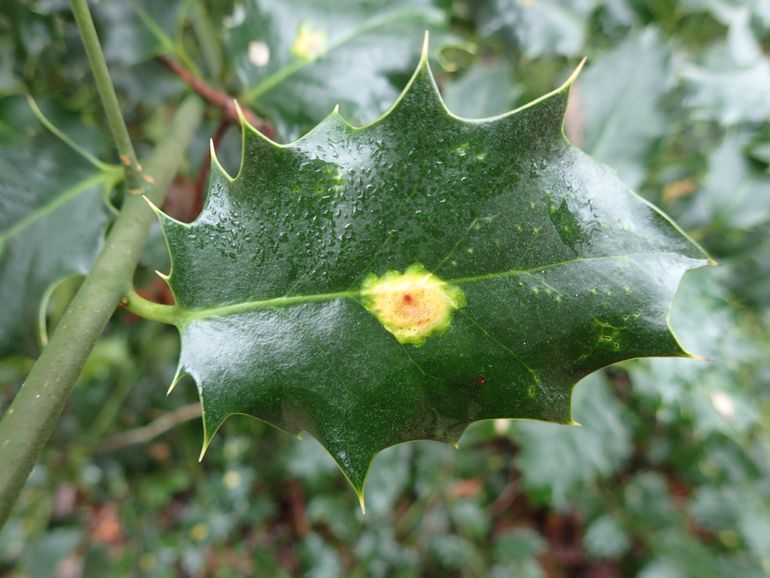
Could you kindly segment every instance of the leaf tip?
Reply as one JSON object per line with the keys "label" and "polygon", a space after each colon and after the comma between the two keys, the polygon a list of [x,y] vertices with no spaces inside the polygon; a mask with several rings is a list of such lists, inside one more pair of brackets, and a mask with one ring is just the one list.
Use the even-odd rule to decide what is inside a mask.
{"label": "leaf tip", "polygon": [[166,217],[165,213],[150,199],[146,195],[142,195],[142,199],[146,202],[149,207],[155,214],[158,218]]}
{"label": "leaf tip", "polygon": [[[186,372],[180,364],[177,368],[176,372],[172,380],[172,381],[167,390],[166,395],[169,396],[173,391],[177,385],[186,374]],[[164,276],[162,274],[156,271],[159,275]]]}
{"label": "leaf tip", "polygon": [[423,41],[420,58],[420,64],[422,65],[428,62],[429,56],[429,52],[430,32],[426,29],[424,33]]}
{"label": "leaf tip", "polygon": [[237,117],[242,126],[246,126],[256,130],[249,122],[240,105],[236,99],[232,99],[233,107],[235,111]]}
{"label": "leaf tip", "polygon": [[358,498],[359,504],[363,516],[367,515],[366,514],[366,508],[364,492],[363,488],[360,489],[356,488],[355,491]]}
{"label": "leaf tip", "polygon": [[[225,170],[218,157],[216,151],[213,139],[209,139],[209,144],[211,164],[211,171],[212,175],[219,175],[225,178],[229,182],[233,182],[236,178],[231,175]],[[211,185],[208,189],[211,190]]]}
{"label": "leaf tip", "polygon": [[203,461],[211,440],[209,439],[204,439],[204,442],[199,455],[198,460],[199,463]]}
{"label": "leaf tip", "polygon": [[579,76],[584,66],[587,61],[587,57],[583,57],[583,58],[572,73],[559,89],[559,91],[564,90],[570,89],[575,82]]}
{"label": "leaf tip", "polygon": [[203,440],[201,450],[198,459],[199,462],[202,462],[214,436],[218,428],[219,427],[210,428],[207,422],[205,412],[205,407],[202,406],[203,436]]}
{"label": "leaf tip", "polygon": [[167,283],[168,283],[170,279],[170,275],[169,275],[155,269],[154,273],[160,278]]}

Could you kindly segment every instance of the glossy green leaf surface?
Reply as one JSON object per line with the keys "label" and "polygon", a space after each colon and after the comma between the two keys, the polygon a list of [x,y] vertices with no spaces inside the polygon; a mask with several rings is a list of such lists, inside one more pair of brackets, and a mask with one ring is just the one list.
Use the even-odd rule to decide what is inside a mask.
{"label": "glossy green leaf surface", "polygon": [[[281,147],[245,126],[244,160],[237,178],[230,178],[215,164],[206,207],[194,224],[182,224],[159,212],[173,262],[169,282],[178,302],[160,315],[178,326],[182,342],[179,375],[191,375],[198,387],[204,413],[205,445],[230,414],[249,414],[289,432],[309,432],[328,449],[360,495],[372,457],[384,447],[423,438],[456,442],[469,422],[496,417],[530,418],[570,423],[570,389],[580,378],[605,365],[637,356],[685,356],[666,323],[668,306],[683,273],[706,262],[704,255],[667,217],[628,190],[613,173],[568,143],[561,132],[570,83],[517,111],[476,122],[452,116],[443,105],[425,58],[392,110],[375,123],[357,129],[334,112],[302,139]],[[416,333],[404,333],[403,323],[412,321]]]}
{"label": "glossy green leaf surface", "polygon": [[374,2],[367,0],[307,1],[289,0],[249,0],[233,13],[229,42],[238,75],[244,87],[242,100],[255,107],[273,121],[279,134],[286,139],[294,139],[324,118],[335,105],[339,104],[342,114],[353,122],[372,122],[397,98],[399,90],[410,74],[419,58],[419,41],[427,29],[435,35],[445,30],[446,15],[433,0],[390,0]]}
{"label": "glossy green leaf surface", "polygon": [[11,123],[0,134],[0,356],[15,354],[34,356],[39,352],[45,317],[42,309],[48,293],[63,278],[87,273],[100,248],[108,217],[103,200],[105,189],[114,186],[119,174],[106,172],[91,165],[40,126],[20,99],[8,99],[0,104],[0,110]]}

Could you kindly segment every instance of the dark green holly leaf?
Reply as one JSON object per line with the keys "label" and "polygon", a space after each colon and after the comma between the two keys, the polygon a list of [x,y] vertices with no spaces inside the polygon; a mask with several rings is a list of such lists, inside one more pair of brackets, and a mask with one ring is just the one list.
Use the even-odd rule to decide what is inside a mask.
{"label": "dark green holly leaf", "polygon": [[432,0],[390,0],[378,2],[355,0],[309,3],[296,0],[249,0],[232,15],[236,25],[230,30],[229,43],[238,75],[244,87],[242,101],[253,105],[274,122],[279,134],[288,139],[294,139],[324,118],[335,105],[339,104],[343,114],[352,121],[362,123],[375,120],[397,97],[400,84],[408,77],[419,57],[419,41],[427,29],[437,33],[445,28],[445,15]]}
{"label": "dark green holly leaf", "polygon": [[573,133],[580,136],[578,144],[588,153],[617,170],[620,177],[632,188],[640,185],[645,176],[647,161],[650,153],[667,128],[666,120],[657,102],[667,90],[669,82],[668,61],[670,51],[653,28],[630,36],[614,49],[592,62],[576,86],[575,113],[568,118],[575,120]]}
{"label": "dark green holly leaf", "polygon": [[0,356],[12,354],[36,355],[40,348],[41,331],[44,327],[44,306],[48,295],[55,285],[65,277],[87,273],[100,248],[108,217],[103,201],[105,190],[112,188],[120,177],[120,170],[95,167],[47,132],[20,106],[27,107],[19,98],[1,102],[2,116],[16,124],[0,134]]}
{"label": "dark green holly leaf", "polygon": [[387,446],[419,438],[456,442],[469,422],[507,416],[569,423],[571,385],[599,367],[634,356],[685,356],[666,324],[667,309],[683,272],[705,263],[703,252],[661,213],[628,190],[615,175],[569,144],[561,133],[570,81],[554,92],[510,114],[473,122],[450,115],[443,105],[424,57],[400,99],[383,118],[361,129],[350,126],[335,112],[301,140],[281,147],[245,126],[244,159],[239,175],[231,180],[216,163],[206,206],[194,224],[182,224],[160,213],[173,264],[169,282],[178,302],[173,307],[149,306],[156,317],[177,324],[183,340],[178,375],[190,374],[197,383],[204,411],[205,445],[228,416],[243,412],[291,432],[308,431],[329,450],[360,494],[372,456]]}

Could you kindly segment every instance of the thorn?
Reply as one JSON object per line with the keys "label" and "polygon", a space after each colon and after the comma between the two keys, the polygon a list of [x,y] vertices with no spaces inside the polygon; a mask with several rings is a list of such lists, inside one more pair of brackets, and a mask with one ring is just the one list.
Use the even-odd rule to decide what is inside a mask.
{"label": "thorn", "polygon": [[248,126],[253,129],[256,130],[256,129],[248,120],[237,100],[233,98],[232,102],[238,118],[241,124],[245,126]]}
{"label": "thorn", "polygon": [[428,61],[429,53],[429,31],[425,30],[421,55],[420,59],[421,63]]}
{"label": "thorn", "polygon": [[570,88],[574,83],[578,77],[587,61],[587,57],[584,57],[577,66],[573,72],[567,80],[563,84],[561,89]]}
{"label": "thorn", "polygon": [[360,492],[356,491],[359,501],[359,505],[362,513],[365,517],[366,513],[366,508],[364,494],[363,490]]}
{"label": "thorn", "polygon": [[151,209],[158,217],[165,216],[159,207],[152,202],[147,196],[142,197]]}

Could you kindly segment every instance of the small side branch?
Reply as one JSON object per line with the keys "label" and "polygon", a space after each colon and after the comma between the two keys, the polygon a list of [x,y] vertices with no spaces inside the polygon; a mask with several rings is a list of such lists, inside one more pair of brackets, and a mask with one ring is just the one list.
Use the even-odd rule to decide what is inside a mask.
{"label": "small side branch", "polygon": [[146,193],[146,186],[153,181],[144,175],[142,167],[138,160],[126,125],[122,115],[119,102],[109,74],[106,62],[97,34],[92,16],[88,7],[87,0],[70,0],[70,5],[80,32],[93,75],[120,160],[125,172],[125,179],[127,191],[131,194],[142,195]]}
{"label": "small side branch", "polygon": [[[233,123],[240,124],[240,119],[238,109],[235,104],[234,98],[225,92],[214,88],[201,79],[197,77],[174,58],[168,55],[160,55],[157,60],[182,80],[203,98],[207,101],[220,109],[226,120]],[[246,120],[255,128],[269,138],[273,137],[275,133],[273,126],[267,121],[257,116],[254,112],[247,108],[243,108],[242,113]]]}
{"label": "small side branch", "polygon": [[201,406],[199,402],[194,402],[163,415],[146,425],[117,434],[107,438],[97,446],[96,450],[101,453],[109,452],[133,445],[147,443],[159,436],[183,423],[201,417]]}

